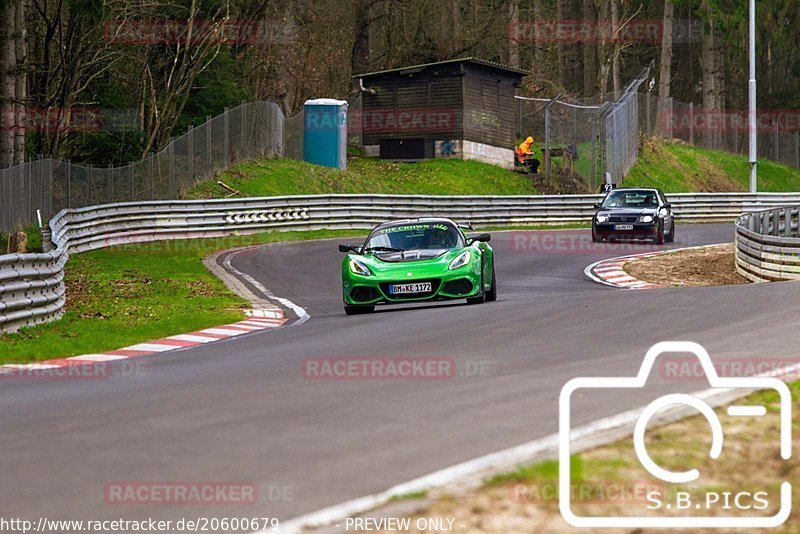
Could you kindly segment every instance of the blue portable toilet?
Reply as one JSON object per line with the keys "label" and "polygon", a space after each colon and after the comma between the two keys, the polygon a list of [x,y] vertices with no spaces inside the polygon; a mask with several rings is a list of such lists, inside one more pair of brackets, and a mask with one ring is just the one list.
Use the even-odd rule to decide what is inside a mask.
{"label": "blue portable toilet", "polygon": [[347,117],[348,105],[346,101],[326,98],[306,100],[304,107],[304,160],[311,163],[332,167],[344,170],[346,166],[347,136]]}

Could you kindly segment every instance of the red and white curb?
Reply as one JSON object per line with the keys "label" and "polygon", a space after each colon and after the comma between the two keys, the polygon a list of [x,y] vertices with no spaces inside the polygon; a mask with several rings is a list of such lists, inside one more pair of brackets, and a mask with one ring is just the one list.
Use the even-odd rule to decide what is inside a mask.
{"label": "red and white curb", "polygon": [[657,251],[617,257],[596,262],[586,267],[584,271],[587,277],[598,283],[617,288],[626,289],[650,289],[664,286],[646,282],[638,279],[625,272],[623,268],[624,264],[630,261],[662,254],[669,252],[673,252],[673,250],[665,250],[661,251]]}
{"label": "red and white curb", "polygon": [[278,309],[268,310],[247,310],[248,319],[234,323],[209,328],[184,334],[180,334],[149,342],[141,343],[102,353],[82,355],[24,364],[7,364],[0,367],[0,375],[32,375],[40,373],[46,376],[48,371],[79,365],[92,365],[100,363],[163,353],[231,338],[254,332],[283,326],[287,320],[282,310]]}
{"label": "red and white curb", "polygon": [[[174,335],[158,340],[137,344],[102,353],[82,355],[23,364],[8,364],[0,366],[0,377],[58,374],[55,370],[76,366],[101,364],[107,362],[163,353],[210,343],[251,333],[283,326],[288,320],[283,310],[272,303],[270,299],[276,301],[290,309],[298,318],[292,324],[300,324],[309,318],[308,313],[301,307],[288,300],[276,296],[255,280],[230,266],[230,254],[262,246],[257,245],[213,253],[204,259],[204,263],[214,275],[218,276],[233,292],[250,301],[252,308],[243,311],[248,318],[238,322],[204,329],[198,331]],[[263,297],[253,294],[239,279],[245,279],[263,293]],[[229,269],[228,272],[216,262],[222,254],[227,255],[225,264]]]}

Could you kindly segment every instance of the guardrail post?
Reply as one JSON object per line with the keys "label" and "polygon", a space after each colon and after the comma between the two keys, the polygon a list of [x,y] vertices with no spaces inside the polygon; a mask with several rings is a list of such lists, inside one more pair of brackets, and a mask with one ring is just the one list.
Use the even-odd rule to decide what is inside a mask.
{"label": "guardrail post", "polygon": [[49,224],[45,224],[41,229],[42,249],[44,253],[49,252],[53,250],[52,236],[52,232],[49,226]]}
{"label": "guardrail post", "polygon": [[791,208],[787,207],[784,211],[784,237],[790,237],[791,235],[792,219],[792,215]]}

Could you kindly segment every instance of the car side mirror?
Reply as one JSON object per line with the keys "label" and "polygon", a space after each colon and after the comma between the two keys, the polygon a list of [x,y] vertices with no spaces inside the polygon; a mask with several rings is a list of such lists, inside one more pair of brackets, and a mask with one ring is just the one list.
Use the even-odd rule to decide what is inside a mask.
{"label": "car side mirror", "polygon": [[593,206],[594,209],[599,209],[601,207],[601,203],[595,203]]}
{"label": "car side mirror", "polygon": [[476,242],[489,242],[491,239],[491,235],[487,233],[483,233],[469,239],[470,244]]}
{"label": "car side mirror", "polygon": [[360,247],[348,244],[339,244],[338,247],[339,252],[345,253],[352,252],[360,253]]}
{"label": "car side mirror", "polygon": [[662,206],[665,208],[670,209],[672,208],[672,204],[670,203],[666,203]]}

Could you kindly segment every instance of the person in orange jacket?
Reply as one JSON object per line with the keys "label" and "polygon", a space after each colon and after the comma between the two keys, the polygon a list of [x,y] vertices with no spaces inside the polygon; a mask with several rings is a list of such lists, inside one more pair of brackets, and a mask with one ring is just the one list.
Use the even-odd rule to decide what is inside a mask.
{"label": "person in orange jacket", "polygon": [[522,155],[529,156],[533,154],[531,147],[535,141],[533,137],[529,136],[519,145],[519,153]]}
{"label": "person in orange jacket", "polygon": [[535,141],[533,137],[529,136],[519,145],[516,151],[516,160],[522,165],[530,169],[534,174],[538,174],[538,168],[540,164],[539,160],[533,157],[533,151],[532,146]]}

